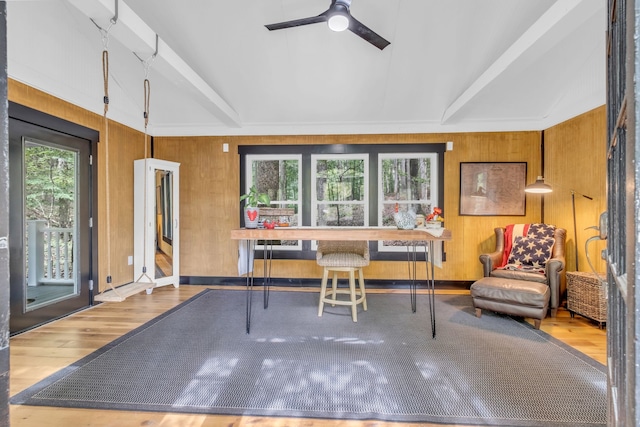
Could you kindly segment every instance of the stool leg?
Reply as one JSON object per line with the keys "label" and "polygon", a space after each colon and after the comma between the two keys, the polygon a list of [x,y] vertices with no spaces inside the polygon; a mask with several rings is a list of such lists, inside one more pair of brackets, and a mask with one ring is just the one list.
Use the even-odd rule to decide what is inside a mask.
{"label": "stool leg", "polygon": [[359,268],[358,271],[359,281],[359,285],[362,298],[362,303],[364,311],[368,311],[367,310],[366,291],[365,290],[362,268]]}
{"label": "stool leg", "polygon": [[324,299],[326,295],[326,291],[328,276],[328,271],[325,267],[323,270],[323,276],[321,284],[320,299],[319,303],[318,316],[322,316],[323,312],[324,304]]}
{"label": "stool leg", "polygon": [[[338,272],[336,271],[333,272],[332,285],[333,294],[332,292],[332,298],[334,301],[336,300],[337,292]],[[335,304],[332,304],[332,307],[335,307]]]}
{"label": "stool leg", "polygon": [[355,277],[355,269],[350,269],[349,274],[349,285],[351,305],[352,317],[353,322],[357,322],[357,307],[356,300]]}

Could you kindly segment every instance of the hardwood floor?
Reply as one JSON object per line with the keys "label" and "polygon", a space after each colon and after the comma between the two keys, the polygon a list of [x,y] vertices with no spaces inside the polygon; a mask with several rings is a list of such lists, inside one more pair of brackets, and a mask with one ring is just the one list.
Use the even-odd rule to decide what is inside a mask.
{"label": "hardwood floor", "polygon": [[[168,286],[155,289],[151,295],[143,293],[135,295],[122,302],[107,302],[11,338],[10,343],[10,395],[12,396],[51,374],[61,369],[203,290],[204,286],[183,285],[178,289]],[[10,421],[12,427],[67,427],[90,426],[96,427],[119,426],[203,427],[224,426],[232,427],[253,426],[279,427],[292,426],[325,427],[386,427],[443,426],[432,424],[393,423],[376,421],[361,421],[276,418],[241,416],[218,416],[141,412],[101,410],[74,409],[10,405]],[[577,315],[572,319],[566,310],[560,308],[557,319],[546,318],[542,323],[541,329],[596,360],[604,364],[606,360],[606,330],[598,328],[596,323]],[[385,291],[371,288],[368,293],[389,292],[405,293],[404,289]],[[313,289],[299,288],[300,291],[319,292],[317,288]],[[438,291],[438,293],[463,293],[467,291]]]}
{"label": "hardwood floor", "polygon": [[155,254],[155,258],[156,278],[170,276],[174,273],[172,268],[173,264],[172,258],[160,250],[156,250]]}

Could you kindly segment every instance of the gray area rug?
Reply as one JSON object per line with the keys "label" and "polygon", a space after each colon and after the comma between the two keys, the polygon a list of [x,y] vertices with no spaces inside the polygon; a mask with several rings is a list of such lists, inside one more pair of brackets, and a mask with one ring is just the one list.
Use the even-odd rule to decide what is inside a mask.
{"label": "gray area rug", "polygon": [[418,295],[418,312],[411,313],[409,295],[368,294],[368,311],[359,310],[357,323],[352,322],[348,307],[326,305],[323,317],[317,317],[318,293],[271,292],[269,309],[262,309],[261,293],[256,293],[250,335],[245,334],[245,292],[227,290],[208,290],[13,397],[12,404],[148,411],[402,421],[483,425],[534,426],[606,426],[606,368],[526,323],[488,312],[479,319],[474,316],[470,295],[436,296],[437,337],[432,340],[427,296]]}

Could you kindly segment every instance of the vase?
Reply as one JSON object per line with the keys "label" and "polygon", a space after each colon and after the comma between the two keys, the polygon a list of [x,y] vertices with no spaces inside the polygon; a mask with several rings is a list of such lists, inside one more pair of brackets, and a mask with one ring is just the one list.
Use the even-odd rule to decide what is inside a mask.
{"label": "vase", "polygon": [[416,225],[416,217],[414,212],[410,211],[402,211],[394,213],[394,220],[398,229],[414,229]]}
{"label": "vase", "polygon": [[258,227],[259,217],[259,207],[244,207],[244,216],[245,228],[254,229]]}

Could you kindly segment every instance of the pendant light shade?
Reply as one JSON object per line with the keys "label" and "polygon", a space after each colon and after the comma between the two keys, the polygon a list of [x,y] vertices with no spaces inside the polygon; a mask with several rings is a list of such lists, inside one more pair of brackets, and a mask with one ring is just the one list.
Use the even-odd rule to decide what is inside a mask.
{"label": "pendant light shade", "polygon": [[542,176],[538,176],[535,183],[526,186],[524,191],[528,193],[543,194],[552,192],[552,187],[544,182],[544,178]]}

